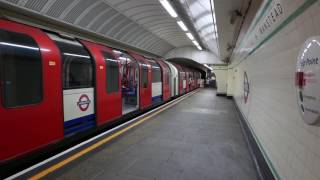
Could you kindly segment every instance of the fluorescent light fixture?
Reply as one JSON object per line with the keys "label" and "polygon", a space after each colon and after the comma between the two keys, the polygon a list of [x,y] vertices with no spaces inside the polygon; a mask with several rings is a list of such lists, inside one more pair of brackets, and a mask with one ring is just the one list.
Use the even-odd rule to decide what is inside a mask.
{"label": "fluorescent light fixture", "polygon": [[69,53],[62,53],[65,55],[69,56],[78,57],[90,59],[90,56],[81,55],[77,54]]}
{"label": "fluorescent light fixture", "polygon": [[159,0],[162,5],[173,18],[177,18],[179,16],[177,14],[171,5],[167,0]]}
{"label": "fluorescent light fixture", "polygon": [[128,59],[124,57],[119,57],[119,59],[124,61]]}
{"label": "fluorescent light fixture", "polygon": [[185,25],[182,21],[177,21],[178,25],[180,26],[183,31],[188,31],[187,27]]}
{"label": "fluorescent light fixture", "polygon": [[118,54],[122,54],[122,52],[117,50],[112,50],[114,53]]}
{"label": "fluorescent light fixture", "polygon": [[192,34],[188,32],[188,33],[185,34],[187,35],[189,39],[193,41],[194,39],[193,35]]}
{"label": "fluorescent light fixture", "polygon": [[214,69],[212,68],[206,64],[203,65],[212,71]]}
{"label": "fluorescent light fixture", "polygon": [[39,48],[34,47],[30,46],[26,46],[17,44],[4,42],[0,42],[1,45],[11,46],[12,47],[16,47],[28,49],[33,50],[39,50]]}
{"label": "fluorescent light fixture", "polygon": [[192,41],[195,46],[199,46],[199,43],[198,42],[194,40],[195,41]]}
{"label": "fluorescent light fixture", "polygon": [[201,51],[203,50],[201,46],[200,45],[196,47]]}

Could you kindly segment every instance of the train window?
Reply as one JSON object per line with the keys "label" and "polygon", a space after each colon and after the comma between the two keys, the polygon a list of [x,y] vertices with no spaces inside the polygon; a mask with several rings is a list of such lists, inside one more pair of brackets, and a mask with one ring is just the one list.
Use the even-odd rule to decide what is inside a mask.
{"label": "train window", "polygon": [[152,65],[152,81],[153,83],[160,82],[161,82],[161,70],[159,66],[158,67],[155,63],[153,64]]}
{"label": "train window", "polygon": [[87,50],[78,42],[74,40],[64,39],[56,35],[52,34],[48,34],[56,43],[56,44],[60,50],[61,55],[63,64],[63,89],[73,89],[86,88],[93,87],[93,63],[91,58]]}
{"label": "train window", "polygon": [[9,108],[29,105],[36,104],[41,102],[43,97],[42,80],[42,63],[40,50],[36,42],[29,36],[25,34],[7,31],[5,30],[0,30],[0,71],[1,83],[3,94],[2,93],[4,106]]}
{"label": "train window", "polygon": [[119,91],[119,70],[118,61],[114,59],[114,58],[111,54],[106,52],[102,52],[103,55],[105,60],[106,66],[106,78],[107,76],[106,83],[106,88],[108,93],[117,92]]}
{"label": "train window", "polygon": [[142,82],[143,88],[147,88],[148,86],[148,69],[147,65],[142,65]]}

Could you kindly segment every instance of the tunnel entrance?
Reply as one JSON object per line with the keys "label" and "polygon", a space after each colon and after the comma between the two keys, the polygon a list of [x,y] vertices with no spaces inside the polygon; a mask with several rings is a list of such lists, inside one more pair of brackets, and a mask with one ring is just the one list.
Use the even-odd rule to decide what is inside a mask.
{"label": "tunnel entrance", "polygon": [[207,76],[204,83],[204,87],[207,88],[212,88],[216,89],[217,88],[216,83],[216,76],[214,72],[208,72]]}

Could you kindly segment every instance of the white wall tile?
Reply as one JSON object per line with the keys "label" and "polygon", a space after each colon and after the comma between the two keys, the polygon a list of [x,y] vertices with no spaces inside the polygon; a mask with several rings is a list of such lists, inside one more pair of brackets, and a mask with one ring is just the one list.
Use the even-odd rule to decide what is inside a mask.
{"label": "white wall tile", "polygon": [[[230,67],[238,71],[233,73],[235,77],[232,90],[235,99],[240,109],[250,124],[276,170],[282,179],[295,180],[320,180],[320,127],[305,124],[300,115],[297,104],[295,84],[295,69],[298,55],[302,46],[307,39],[312,36],[320,35],[320,4],[319,1],[315,3],[293,21],[285,26],[279,33],[274,36],[255,52],[239,64],[238,63],[242,58],[243,54],[234,54]],[[283,4],[286,16],[288,16],[306,1],[300,0],[278,0]],[[243,71],[247,72],[250,85],[250,93],[247,105],[243,101]],[[239,47],[240,49],[247,47]]]}

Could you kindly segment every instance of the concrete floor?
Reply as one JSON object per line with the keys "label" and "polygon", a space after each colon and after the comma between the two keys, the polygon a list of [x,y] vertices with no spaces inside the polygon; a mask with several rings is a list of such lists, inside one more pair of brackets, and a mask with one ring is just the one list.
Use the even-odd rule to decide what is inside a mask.
{"label": "concrete floor", "polygon": [[204,180],[208,179],[213,180],[248,180],[257,179],[256,171],[240,128],[237,114],[232,100],[229,100],[224,97],[216,97],[214,91],[209,89],[202,89],[202,90],[178,104],[154,117],[130,132],[110,143],[105,145],[73,162],[46,177],[45,179],[67,179],[124,180],[128,179],[133,180]]}

